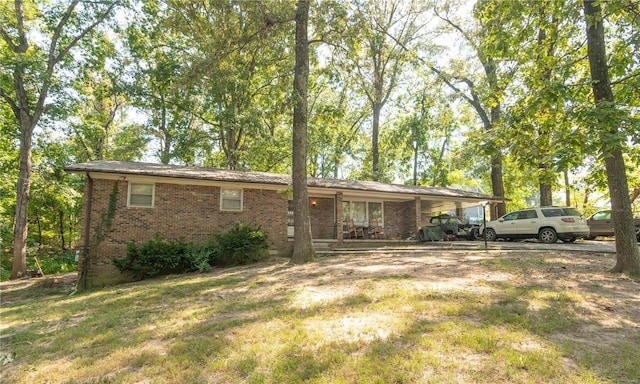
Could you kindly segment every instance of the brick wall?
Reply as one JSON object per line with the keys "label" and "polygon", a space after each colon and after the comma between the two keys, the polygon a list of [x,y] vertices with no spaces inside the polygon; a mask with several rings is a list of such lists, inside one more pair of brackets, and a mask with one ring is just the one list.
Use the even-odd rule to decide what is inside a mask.
{"label": "brick wall", "polygon": [[392,237],[399,234],[403,240],[408,237],[416,230],[415,205],[415,200],[404,202],[384,202],[384,230],[387,237]]}
{"label": "brick wall", "polygon": [[[166,239],[176,239],[181,238],[188,242],[204,242],[210,239],[213,234],[226,232],[237,222],[245,224],[260,225],[262,230],[268,234],[270,249],[284,255],[291,253],[291,245],[287,243],[287,196],[271,190],[243,189],[243,212],[220,211],[220,187],[185,185],[162,183],[155,183],[155,203],[153,208],[139,208],[127,207],[128,181],[93,179],[90,245],[92,245],[89,260],[87,278],[88,286],[104,285],[126,280],[112,264],[111,259],[124,257],[126,253],[126,244],[130,242],[140,243],[151,239],[157,234]],[[104,227],[109,215],[109,200],[113,192],[114,184],[117,185],[117,198],[110,228]],[[88,206],[88,183],[85,183],[85,200],[83,204],[83,226]],[[104,233],[103,240],[99,241],[97,237],[100,232]],[[78,270],[83,269],[82,260]],[[84,244],[83,237],[80,244]]]}
{"label": "brick wall", "polygon": [[[336,239],[336,232],[335,207],[334,205],[335,199],[331,198],[310,198],[310,220],[312,235],[312,239]],[[312,205],[314,201],[316,205]]]}

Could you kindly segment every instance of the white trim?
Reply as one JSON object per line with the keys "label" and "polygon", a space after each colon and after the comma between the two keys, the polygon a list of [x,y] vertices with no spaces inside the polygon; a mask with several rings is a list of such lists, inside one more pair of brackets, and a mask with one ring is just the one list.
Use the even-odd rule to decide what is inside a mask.
{"label": "white trim", "polygon": [[[243,189],[241,188],[233,187],[235,188],[224,187],[220,187],[220,211],[231,212],[242,212],[243,210]],[[239,191],[240,193],[239,199],[240,203],[240,208],[238,209],[234,209],[224,208],[224,203],[225,199],[223,198],[223,194],[225,190],[234,191]]]}
{"label": "white trim", "polygon": [[[127,203],[127,207],[132,208],[154,208],[155,206],[155,183],[141,182],[133,181],[129,181],[128,184]],[[151,205],[143,205],[131,204],[131,194],[132,184],[146,185],[150,185],[151,187]]]}
{"label": "white trim", "polygon": [[286,191],[288,186],[282,185],[264,184],[258,183],[236,182],[192,179],[186,178],[165,177],[153,176],[137,175],[115,174],[99,172],[89,172],[90,177],[94,179],[117,180],[132,181],[138,183],[155,183],[181,185],[187,185],[208,186],[233,189],[248,189],[265,190]]}

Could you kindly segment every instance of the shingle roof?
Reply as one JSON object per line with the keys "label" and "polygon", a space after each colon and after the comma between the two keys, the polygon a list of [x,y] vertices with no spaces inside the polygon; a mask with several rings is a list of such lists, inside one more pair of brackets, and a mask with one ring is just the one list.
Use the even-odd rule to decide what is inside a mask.
{"label": "shingle roof", "polygon": [[[93,161],[84,163],[73,164],[65,167],[65,171],[72,173],[92,172],[176,178],[187,179],[250,183],[287,186],[291,184],[291,175],[274,174],[263,172],[243,171],[198,167],[135,162],[113,161]],[[508,200],[501,197],[448,188],[392,184],[370,181],[359,181],[316,178],[308,177],[308,187],[323,188],[334,190],[346,190],[415,195],[423,195],[454,198],[462,198],[482,200],[501,201]]]}

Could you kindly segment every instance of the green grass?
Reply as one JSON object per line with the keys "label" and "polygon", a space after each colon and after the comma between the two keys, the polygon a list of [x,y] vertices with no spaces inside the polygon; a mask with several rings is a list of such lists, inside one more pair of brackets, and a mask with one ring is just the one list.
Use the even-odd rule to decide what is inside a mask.
{"label": "green grass", "polygon": [[[477,272],[465,278],[477,279],[476,285],[443,284],[450,280],[445,271],[427,278],[428,267],[407,272],[352,274],[346,276],[331,269],[332,259],[305,266],[292,266],[278,260],[247,267],[218,270],[205,274],[155,280],[70,295],[55,289],[12,289],[3,286],[3,304],[0,309],[1,333],[12,337],[0,350],[15,353],[15,359],[1,368],[0,383],[132,383],[450,383],[633,383],[640,375],[636,357],[640,355],[640,336],[630,328],[611,329],[584,316],[589,302],[601,300],[594,293],[561,288],[549,282],[514,278],[495,281],[492,274],[512,273],[515,277],[550,265],[538,259],[520,263],[496,256],[475,266],[489,278],[478,279]],[[576,336],[570,340],[565,336],[593,326],[612,335],[611,342],[602,346]],[[375,263],[384,263],[384,258],[378,257]],[[336,263],[351,259],[335,258]],[[399,255],[388,259],[397,262]]]}

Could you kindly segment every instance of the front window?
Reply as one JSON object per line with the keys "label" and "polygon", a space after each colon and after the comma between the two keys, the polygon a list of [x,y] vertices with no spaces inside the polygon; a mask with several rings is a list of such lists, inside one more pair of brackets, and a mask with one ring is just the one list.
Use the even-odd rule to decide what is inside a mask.
{"label": "front window", "polygon": [[221,210],[226,211],[242,211],[242,189],[235,189],[221,188]]}
{"label": "front window", "polygon": [[368,205],[368,212],[369,216],[368,219],[371,220],[376,220],[378,221],[379,225],[382,225],[383,214],[382,207],[382,203],[380,202],[369,202]]}
{"label": "front window", "polygon": [[155,184],[135,183],[129,183],[128,194],[128,207],[141,207],[152,208],[154,205]]}
{"label": "front window", "polygon": [[346,222],[347,219],[353,219],[355,225],[359,227],[368,226],[370,220],[378,220],[379,225],[382,226],[383,220],[383,202],[351,201],[343,201],[342,207],[343,211],[343,218]]}

